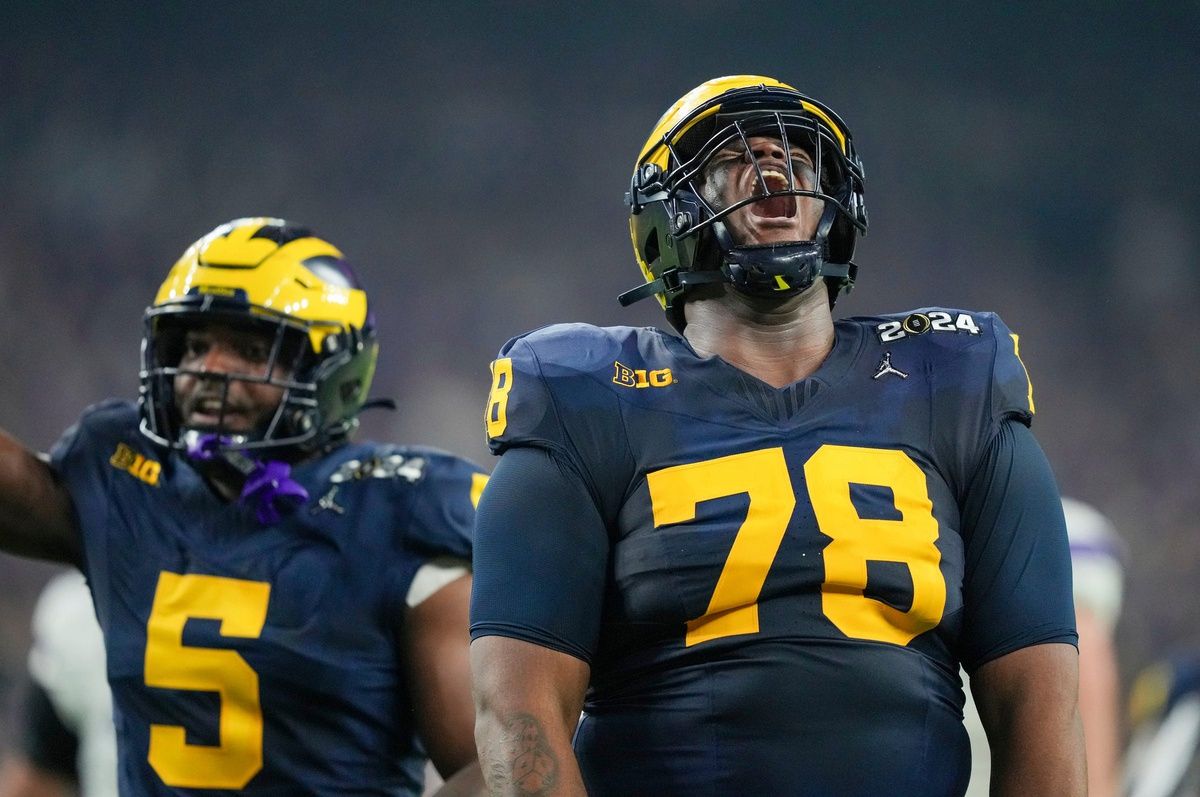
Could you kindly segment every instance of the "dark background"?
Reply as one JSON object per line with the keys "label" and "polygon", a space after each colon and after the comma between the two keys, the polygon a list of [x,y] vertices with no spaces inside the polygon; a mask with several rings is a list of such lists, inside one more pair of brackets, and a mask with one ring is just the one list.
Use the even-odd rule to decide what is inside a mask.
{"label": "dark background", "polygon": [[[866,165],[871,232],[858,251],[860,283],[838,313],[892,312],[931,304],[997,310],[1021,337],[1039,411],[1035,427],[1065,491],[1111,514],[1129,546],[1127,605],[1118,632],[1123,680],[1168,651],[1198,647],[1200,416],[1194,406],[1200,381],[1200,135],[1200,4],[999,3],[994,13],[964,3],[682,3],[405,3],[7,3],[0,13],[0,424],[35,448],[47,449],[84,406],[109,395],[134,396],[142,311],[181,250],[220,222],[245,215],[276,215],[307,224],[347,252],[368,288],[384,341],[375,393],[397,397],[401,411],[367,418],[370,436],[435,444],[490,465],[480,424],[489,360],[508,337],[545,323],[656,324],[661,316],[652,301],[622,310],[614,296],[641,281],[630,251],[622,199],[633,161],[656,119],[676,98],[707,78],[734,73],[771,74],[832,105],[849,124]],[[52,568],[0,556],[0,710],[23,666],[32,601]],[[9,738],[0,719],[0,751]]]}

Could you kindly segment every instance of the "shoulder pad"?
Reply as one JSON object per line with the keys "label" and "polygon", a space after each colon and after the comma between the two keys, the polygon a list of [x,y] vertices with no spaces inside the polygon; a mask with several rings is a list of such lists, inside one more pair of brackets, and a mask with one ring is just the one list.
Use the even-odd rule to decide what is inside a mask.
{"label": "shoulder pad", "polygon": [[131,452],[135,449],[143,451],[153,448],[153,444],[137,431],[140,417],[136,405],[129,401],[112,399],[87,407],[75,424],[66,430],[51,450],[49,459],[52,467],[61,474],[66,468],[85,467],[92,457],[100,457],[105,461],[116,453],[115,449],[118,444]]}
{"label": "shoulder pad", "polygon": [[79,423],[101,434],[108,433],[125,434],[132,426],[135,430],[140,422],[140,413],[135,403],[129,400],[117,399],[108,399],[86,407],[81,415]]}
{"label": "shoulder pad", "polygon": [[513,444],[541,445],[571,453],[570,429],[580,421],[598,423],[613,416],[614,396],[606,386],[612,379],[614,364],[622,359],[622,352],[637,345],[638,330],[626,327],[602,328],[584,324],[550,326],[510,340],[491,364],[492,382],[485,414],[485,427],[490,448],[498,454]]}
{"label": "shoulder pad", "polygon": [[992,334],[995,348],[992,364],[992,415],[997,418],[1015,416],[1027,424],[1031,422],[1035,409],[1032,383],[1020,353],[1020,337],[1009,329],[999,317],[991,312],[986,315]]}
{"label": "shoulder pad", "polygon": [[399,445],[366,441],[342,446],[319,463],[319,479],[335,484],[380,480],[400,485],[415,485],[431,477],[436,478],[446,472],[483,472],[478,466],[458,456],[434,447],[415,445]]}
{"label": "shoulder pad", "polygon": [[635,345],[640,330],[630,327],[601,327],[580,323],[550,325],[514,338],[504,345],[499,356],[513,356],[509,351],[518,348],[517,344],[525,342],[551,378],[559,369],[574,373],[609,369],[612,359],[632,340]]}
{"label": "shoulder pad", "polygon": [[987,402],[982,411],[995,421],[1005,417],[1016,417],[1028,425],[1034,413],[1033,391],[1029,376],[1020,355],[1020,340],[994,312],[935,307],[924,307],[904,313],[847,319],[851,322],[867,325],[878,345],[900,352],[916,353],[923,357],[932,369],[950,377],[940,382],[955,385],[988,383]]}
{"label": "shoulder pad", "polygon": [[487,475],[481,468],[465,459],[431,448],[405,448],[411,462],[424,462],[424,478],[416,488],[407,534],[410,547],[429,556],[447,555],[468,561],[471,557],[475,510],[487,480]]}

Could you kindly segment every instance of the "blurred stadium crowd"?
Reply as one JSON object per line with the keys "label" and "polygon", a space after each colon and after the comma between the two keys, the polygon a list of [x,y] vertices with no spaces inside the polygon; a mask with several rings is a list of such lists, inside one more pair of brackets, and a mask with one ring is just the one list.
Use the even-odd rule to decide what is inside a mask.
{"label": "blurred stadium crowd", "polygon": [[[1200,12],[1194,3],[1084,9],[1071,5],[908,14],[881,3],[834,6],[796,20],[797,6],[778,2],[750,13],[705,1],[685,4],[614,4],[582,14],[540,3],[478,8],[375,3],[350,11],[320,4],[111,6],[79,13],[69,4],[11,5],[0,11],[0,244],[1,426],[43,449],[95,399],[135,393],[140,314],[182,243],[228,218],[264,212],[310,224],[345,248],[374,300],[383,343],[376,393],[398,398],[400,411],[367,419],[371,437],[435,444],[490,466],[479,423],[490,358],[509,335],[554,321],[658,324],[652,303],[622,311],[614,297],[640,280],[629,250],[621,199],[641,135],[666,102],[703,78],[734,72],[774,74],[842,109],[866,166],[871,232],[859,250],[860,284],[838,313],[890,312],[930,304],[997,310],[1017,333],[1035,386],[1036,430],[1065,493],[1090,501],[1110,516],[1127,544],[1126,604],[1116,635],[1124,689],[1140,669],[1175,652],[1200,649],[1197,596],[1200,591],[1200,415],[1195,404],[1200,391],[1200,154],[1196,41]],[[0,567],[0,705],[7,706],[24,666],[32,601],[53,569],[3,557]],[[0,753],[12,741],[0,722]]]}

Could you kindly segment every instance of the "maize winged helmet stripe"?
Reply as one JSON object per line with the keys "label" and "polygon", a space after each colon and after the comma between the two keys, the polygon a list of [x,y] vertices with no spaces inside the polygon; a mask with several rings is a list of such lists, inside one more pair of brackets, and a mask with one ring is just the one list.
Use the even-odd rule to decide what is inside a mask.
{"label": "maize winged helmet stripe", "polygon": [[196,293],[229,296],[241,290],[249,304],[278,311],[296,319],[315,323],[310,336],[314,351],[320,351],[322,340],[329,332],[351,327],[361,328],[367,319],[367,296],[361,289],[330,283],[305,266],[316,258],[343,259],[341,251],[321,238],[305,236],[280,244],[268,237],[253,237],[263,226],[274,221],[266,218],[235,226],[225,234],[207,237],[184,253],[160,288],[154,302],[155,306]]}
{"label": "maize winged helmet stripe", "polygon": [[[717,78],[703,84],[682,97],[660,118],[638,158],[637,164],[653,163],[661,167],[664,171],[668,170],[670,153],[664,139],[671,130],[697,108],[728,91],[758,86],[796,91],[794,87],[770,77],[751,75],[739,75]],[[800,105],[827,125],[837,139],[844,155],[846,150],[846,138],[844,132],[827,114],[814,104],[801,100]],[[669,143],[673,145],[698,123],[720,112],[722,106],[716,105],[695,116],[687,126],[677,131]]]}

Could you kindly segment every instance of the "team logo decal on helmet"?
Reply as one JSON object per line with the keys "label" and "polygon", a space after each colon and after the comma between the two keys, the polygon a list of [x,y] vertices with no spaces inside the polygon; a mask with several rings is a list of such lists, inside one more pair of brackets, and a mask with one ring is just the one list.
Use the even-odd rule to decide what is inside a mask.
{"label": "team logo decal on helmet", "polygon": [[[340,250],[303,228],[275,218],[244,218],[221,225],[188,248],[172,268],[145,314],[140,379],[141,430],[158,444],[185,450],[198,431],[185,428],[174,400],[175,377],[188,374],[220,385],[221,405],[216,426],[202,430],[230,449],[317,450],[344,441],[356,428],[377,363],[378,343],[366,296]],[[181,368],[186,331],[211,322],[265,334],[271,342],[270,356],[261,374],[194,372]],[[224,428],[230,384],[237,380],[271,385],[283,391],[278,407],[259,430],[231,433]]]}
{"label": "team logo decal on helmet", "polygon": [[[633,251],[647,283],[619,296],[623,306],[656,294],[674,328],[684,328],[683,303],[695,286],[724,282],[751,295],[786,296],[805,291],[819,277],[825,277],[832,305],[840,291],[851,289],[857,268],[851,261],[857,237],[867,231],[867,219],[863,198],[863,170],[847,127],[832,110],[781,82],[768,77],[741,75],[709,80],[678,100],[660,119],[638,157],[627,196]],[[786,197],[811,197],[824,203],[813,240],[757,245],[734,241],[724,221],[733,213],[753,202],[774,201]],[[787,177],[766,174],[756,166],[758,188],[754,194],[723,207],[701,189],[715,155],[736,146],[754,163],[750,139],[756,135],[778,140],[787,162]],[[812,175],[808,184],[797,178],[792,148],[800,147],[812,160]]]}

